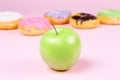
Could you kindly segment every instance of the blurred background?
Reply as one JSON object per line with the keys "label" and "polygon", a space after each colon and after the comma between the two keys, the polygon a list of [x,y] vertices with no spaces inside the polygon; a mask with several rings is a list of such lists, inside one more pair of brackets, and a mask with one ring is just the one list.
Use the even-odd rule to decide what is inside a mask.
{"label": "blurred background", "polygon": [[[66,73],[66,72],[60,73],[50,70],[42,60],[40,57],[38,45],[40,40],[40,36],[34,37],[30,37],[24,36],[18,31],[20,30],[7,30],[9,31],[1,30],[0,33],[0,80],[120,80],[120,25],[103,25],[98,28],[89,30],[84,30],[74,29],[80,34],[83,47],[82,45],[82,51],[80,59],[76,66],[74,66],[71,70]],[[0,0],[0,11],[15,11],[19,12],[24,15],[24,17],[38,16],[42,16],[46,11],[57,9],[65,9],[69,10],[73,12],[86,12],[91,13],[96,15],[98,11],[102,10],[103,9],[111,8],[120,9],[120,0]]]}
{"label": "blurred background", "polygon": [[47,11],[55,9],[65,9],[75,12],[87,12],[95,14],[100,10],[102,9],[111,8],[120,9],[120,0],[108,0],[110,1],[106,0],[0,0],[0,11],[17,11],[21,13],[25,16],[38,16],[42,14]]}

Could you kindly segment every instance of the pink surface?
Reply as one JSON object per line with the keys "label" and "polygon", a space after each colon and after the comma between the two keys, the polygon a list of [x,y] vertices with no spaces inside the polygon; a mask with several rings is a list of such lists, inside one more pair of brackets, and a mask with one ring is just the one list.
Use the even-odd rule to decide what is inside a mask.
{"label": "pink surface", "polygon": [[[64,72],[57,72],[50,69],[43,61],[40,56],[39,49],[39,43],[41,36],[31,37],[25,36],[21,34],[18,30],[7,30],[9,31],[0,30],[0,80],[120,80],[120,29],[120,25],[113,25],[115,26],[109,25],[102,25],[98,28],[89,30],[83,30],[75,29],[79,34],[81,38],[82,42],[82,50],[80,58],[76,65],[68,71]],[[96,14],[99,10],[107,8],[113,8],[120,9],[120,4],[119,6],[120,1],[118,0],[114,0],[114,2],[111,0],[109,2],[104,0],[93,0],[88,2],[88,0],[76,0],[72,1],[68,0],[23,0],[25,1],[17,0],[1,0],[0,3],[0,10],[3,11],[12,11],[17,11],[21,13],[26,17],[31,16],[37,16],[41,15],[48,10],[57,9],[66,9],[70,10],[74,12],[82,12],[80,11],[88,12]]]}
{"label": "pink surface", "polygon": [[23,0],[25,1],[19,0],[0,0],[0,10],[3,11],[8,10],[17,11],[24,14],[26,16],[39,16],[40,14],[50,10],[59,9],[63,9],[72,10],[73,12],[77,11],[76,12],[84,11],[82,12],[87,12],[94,13],[94,14],[98,12],[99,10],[107,8],[113,8],[120,9],[120,4],[119,6],[120,1],[118,0],[114,0],[114,3],[113,0],[108,0],[110,1],[104,0],[98,0],[100,1],[96,0],[89,1],[87,0],[70,0],[72,1],[68,0],[48,0],[50,1],[46,0]]}
{"label": "pink surface", "polygon": [[89,30],[85,30],[73,29],[77,32],[78,32],[81,38],[82,44],[82,50],[81,55],[78,62],[77,62],[75,66],[69,70],[65,72],[57,72],[50,69],[43,61],[40,56],[39,49],[39,43],[41,36],[31,37],[25,36],[21,34],[20,33],[18,30],[2,31],[0,31],[0,40],[1,38],[0,45],[0,80],[67,80],[65,79],[74,80],[119,80],[120,78],[119,76],[120,72],[120,34],[120,26],[114,26],[102,25],[98,28]]}

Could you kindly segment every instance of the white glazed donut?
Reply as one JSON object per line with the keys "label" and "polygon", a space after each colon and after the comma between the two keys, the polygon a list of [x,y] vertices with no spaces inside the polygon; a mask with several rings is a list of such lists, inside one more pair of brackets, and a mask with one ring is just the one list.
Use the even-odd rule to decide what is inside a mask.
{"label": "white glazed donut", "polygon": [[10,11],[6,11],[4,12],[0,12],[0,29],[3,30],[15,29],[18,28],[18,23],[21,18],[22,20],[22,15],[19,13]]}

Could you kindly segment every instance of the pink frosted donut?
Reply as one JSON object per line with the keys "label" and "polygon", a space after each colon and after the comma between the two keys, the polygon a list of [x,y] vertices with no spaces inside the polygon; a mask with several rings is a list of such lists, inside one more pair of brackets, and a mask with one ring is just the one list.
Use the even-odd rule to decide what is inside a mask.
{"label": "pink frosted donut", "polygon": [[34,18],[29,18],[23,19],[20,21],[18,25],[20,26],[18,28],[22,34],[29,36],[35,36],[43,34],[49,30],[51,25],[50,22],[46,19],[42,17],[32,17]]}

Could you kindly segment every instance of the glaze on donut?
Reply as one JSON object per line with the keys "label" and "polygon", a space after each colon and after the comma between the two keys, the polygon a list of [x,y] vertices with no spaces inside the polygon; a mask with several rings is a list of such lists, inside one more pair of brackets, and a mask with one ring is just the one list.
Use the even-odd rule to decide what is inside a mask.
{"label": "glaze on donut", "polygon": [[[77,21],[75,22],[77,22],[80,21],[82,25],[82,22],[89,20],[91,20],[98,19],[96,17],[90,14],[84,13],[78,13],[78,15],[74,16],[71,17]],[[76,24],[77,24],[77,23],[76,23]]]}
{"label": "glaze on donut", "polygon": [[98,18],[102,24],[112,24],[110,25],[120,24],[120,10],[112,9],[104,9],[106,10],[102,10],[98,12]]}
{"label": "glaze on donut", "polygon": [[71,16],[71,12],[67,10],[52,10],[54,11],[49,11],[44,14],[44,17],[48,19],[49,20],[51,24],[64,24],[69,22],[69,17]]}
{"label": "glaze on donut", "polygon": [[94,16],[94,15],[86,13],[75,13],[77,14],[73,14],[70,19],[70,23],[73,27],[78,28],[86,29],[90,28],[94,28],[98,26],[99,24],[99,19],[98,21],[97,17]]}
{"label": "glaze on donut", "polygon": [[7,30],[14,29],[18,28],[18,22],[22,19],[22,15],[20,13],[16,12],[8,11],[3,11],[5,12],[0,12],[0,29],[3,30]]}
{"label": "glaze on donut", "polygon": [[50,22],[46,19],[42,17],[31,17],[33,18],[28,18],[22,19],[19,23],[19,28],[18,28],[22,34],[29,36],[36,36],[41,35],[48,31],[49,30],[51,26]]}

